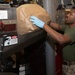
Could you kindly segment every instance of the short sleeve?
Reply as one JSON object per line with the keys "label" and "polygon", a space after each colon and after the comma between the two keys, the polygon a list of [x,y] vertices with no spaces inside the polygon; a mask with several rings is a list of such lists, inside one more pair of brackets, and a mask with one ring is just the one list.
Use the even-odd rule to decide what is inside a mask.
{"label": "short sleeve", "polygon": [[64,32],[67,26],[66,25],[62,25],[61,27],[61,31],[63,31]]}
{"label": "short sleeve", "polygon": [[72,42],[75,42],[75,28],[74,28],[69,31],[70,32],[65,33],[65,35],[69,36]]}

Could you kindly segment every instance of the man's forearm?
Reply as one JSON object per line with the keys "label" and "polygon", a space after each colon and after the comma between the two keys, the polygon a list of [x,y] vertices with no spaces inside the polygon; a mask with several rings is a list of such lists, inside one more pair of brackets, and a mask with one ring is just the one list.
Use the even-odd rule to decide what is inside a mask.
{"label": "man's forearm", "polygon": [[64,43],[64,35],[63,35],[60,33],[56,31],[47,25],[44,25],[44,30],[56,41],[61,44]]}
{"label": "man's forearm", "polygon": [[60,30],[59,31],[61,30],[61,26],[56,23],[51,21],[49,25],[51,25],[49,26],[56,30]]}

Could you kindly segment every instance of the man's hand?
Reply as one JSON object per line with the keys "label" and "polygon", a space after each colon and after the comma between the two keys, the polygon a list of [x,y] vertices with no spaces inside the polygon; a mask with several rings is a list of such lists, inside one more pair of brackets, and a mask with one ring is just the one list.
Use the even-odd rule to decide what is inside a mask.
{"label": "man's hand", "polygon": [[36,17],[34,16],[30,16],[30,21],[37,26],[41,28],[43,28],[45,23]]}

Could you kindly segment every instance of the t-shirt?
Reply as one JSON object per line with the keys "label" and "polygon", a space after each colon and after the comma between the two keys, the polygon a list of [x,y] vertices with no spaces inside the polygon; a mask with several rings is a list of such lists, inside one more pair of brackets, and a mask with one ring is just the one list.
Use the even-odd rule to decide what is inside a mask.
{"label": "t-shirt", "polygon": [[62,52],[63,58],[64,60],[69,61],[75,61],[75,27],[71,28],[68,27],[70,26],[65,25],[63,27],[62,25],[62,30],[63,30],[65,35],[69,36],[72,42],[63,48]]}

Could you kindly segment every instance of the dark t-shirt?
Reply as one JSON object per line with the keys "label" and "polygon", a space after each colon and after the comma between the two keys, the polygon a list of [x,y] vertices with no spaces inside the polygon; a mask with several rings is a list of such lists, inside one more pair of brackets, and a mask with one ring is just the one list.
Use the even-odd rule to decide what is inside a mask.
{"label": "dark t-shirt", "polygon": [[[63,59],[66,61],[75,61],[75,42],[74,44],[75,40],[75,27],[71,28],[68,27],[70,26],[64,25],[62,26],[62,30],[63,30],[65,35],[69,36],[71,40],[71,43],[64,47],[62,51],[63,55]],[[73,43],[73,44],[72,45],[72,43]]]}

